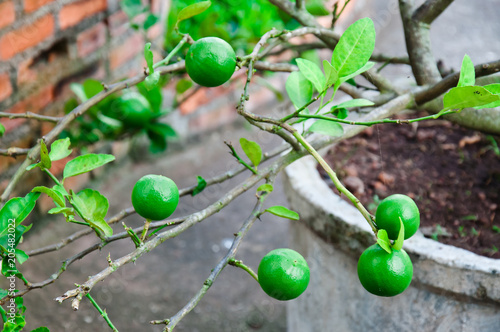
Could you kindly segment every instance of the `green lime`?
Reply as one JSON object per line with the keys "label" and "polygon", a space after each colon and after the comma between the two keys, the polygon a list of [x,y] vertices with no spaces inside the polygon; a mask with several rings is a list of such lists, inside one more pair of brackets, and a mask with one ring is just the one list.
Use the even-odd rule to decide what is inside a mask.
{"label": "green lime", "polygon": [[364,288],[369,292],[375,295],[387,297],[398,295],[404,291],[411,283],[413,272],[413,267],[409,256],[403,249],[399,250],[394,250],[390,253],[381,248],[378,244],[374,244],[365,250],[359,258],[357,270],[359,279]]}
{"label": "green lime", "polygon": [[116,118],[123,122],[126,126],[138,128],[141,128],[145,126],[150,122],[154,115],[151,109],[151,106],[149,102],[142,94],[135,92],[127,92],[115,100],[113,104],[113,113],[112,117]]}
{"label": "green lime", "polygon": [[154,220],[163,220],[170,216],[175,210],[179,201],[179,191],[174,181],[162,175],[146,175],[136,182],[132,192],[132,203],[135,210],[139,215],[147,219]]}
{"label": "green lime", "polygon": [[236,63],[236,56],[232,47],[225,41],[216,37],[207,37],[198,40],[190,46],[185,60],[186,68],[188,74],[194,82],[206,87],[214,87],[222,84],[229,80],[235,71]]}
{"label": "green lime", "polygon": [[270,296],[278,300],[283,301],[290,300],[296,298],[304,292],[308,285],[310,277],[310,271],[306,261],[298,252],[290,249],[283,248],[273,250],[263,257],[259,265],[258,272],[259,283],[264,291]]}
{"label": "green lime", "polygon": [[394,240],[397,238],[400,228],[400,217],[403,223],[405,232],[404,239],[407,239],[414,235],[418,229],[420,224],[420,216],[418,208],[415,202],[408,196],[399,194],[395,194],[388,197],[383,200],[382,201],[377,208],[376,213],[376,224],[379,229],[383,229],[387,231],[389,239]]}

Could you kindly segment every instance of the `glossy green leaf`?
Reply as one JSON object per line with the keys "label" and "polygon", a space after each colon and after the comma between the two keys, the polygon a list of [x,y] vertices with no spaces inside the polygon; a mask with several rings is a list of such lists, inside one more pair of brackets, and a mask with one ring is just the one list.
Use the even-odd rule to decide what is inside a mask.
{"label": "glossy green leaf", "polygon": [[457,85],[457,87],[469,86],[473,86],[475,83],[475,72],[474,65],[472,61],[468,55],[465,55],[463,59],[461,68],[459,81]]}
{"label": "glossy green leaf", "polygon": [[331,14],[332,13],[325,8],[323,0],[308,0],[310,1],[306,1],[305,6],[306,4],[306,10],[311,14],[315,16],[326,16]]}
{"label": "glossy green leaf", "polygon": [[325,73],[326,81],[326,86],[328,86],[328,87],[333,85],[337,82],[339,77],[337,71],[333,67],[327,60],[323,60],[323,68]]}
{"label": "glossy green leaf", "polygon": [[56,206],[65,206],[64,197],[60,195],[60,193],[50,188],[43,186],[38,186],[34,188],[33,187],[32,192],[39,193],[44,193],[51,198],[52,198]]}
{"label": "glossy green leaf", "polygon": [[400,223],[400,228],[397,239],[395,241],[392,246],[395,250],[401,250],[403,246],[404,238],[404,225],[402,221],[401,217],[399,217]]}
{"label": "glossy green leaf", "polygon": [[260,185],[257,189],[257,192],[267,192],[269,193],[273,191],[273,186],[270,184],[264,184]]}
{"label": "glossy green leaf", "polygon": [[334,137],[341,136],[343,135],[343,129],[341,125],[340,124],[333,121],[323,120],[317,120],[310,126],[308,130],[309,132],[313,132]]}
{"label": "glossy green leaf", "polygon": [[372,68],[375,64],[374,62],[368,61],[363,67],[351,74],[344,76],[343,76],[339,79],[341,83],[340,84],[350,80],[359,75],[367,71]]}
{"label": "glossy green leaf", "polygon": [[167,141],[169,137],[177,137],[177,134],[173,128],[167,124],[163,123],[155,123],[150,125],[149,125],[147,130],[147,134],[151,142],[150,149],[151,153],[159,153],[165,151],[167,147]]}
{"label": "glossy green leaf", "polygon": [[3,124],[0,123],[0,136],[1,138],[4,134],[6,130]]}
{"label": "glossy green leaf", "polygon": [[500,100],[500,96],[493,94],[483,87],[477,86],[464,86],[462,87],[456,87],[451,89],[443,98],[444,110],[458,109],[462,109],[470,107],[476,107],[486,105]]}
{"label": "glossy green leaf", "polygon": [[88,79],[84,81],[83,85],[83,89],[87,98],[89,99],[96,95],[102,91],[104,90],[104,88],[101,83],[100,81],[93,79]]}
{"label": "glossy green leaf", "polygon": [[39,164],[42,169],[50,169],[51,167],[51,161],[50,159],[48,150],[46,145],[43,139],[41,140],[40,141],[40,162]]}
{"label": "glossy green leaf", "polygon": [[193,190],[191,194],[193,196],[194,196],[200,193],[206,188],[207,184],[206,180],[202,177],[201,176],[197,176],[197,185]]}
{"label": "glossy green leaf", "polygon": [[147,88],[145,89],[151,90],[155,88],[157,86],[160,79],[160,72],[153,72],[153,73],[146,77],[144,81],[144,86]]}
{"label": "glossy green leaf", "polygon": [[262,155],[262,150],[259,144],[253,141],[248,140],[244,138],[240,138],[239,142],[243,150],[243,151],[255,167],[257,167],[260,163],[262,159],[263,153]]}
{"label": "glossy green leaf", "polygon": [[181,94],[187,91],[187,90],[193,86],[193,80],[183,78],[179,80],[176,85],[176,92],[179,94]]}
{"label": "glossy green leaf", "polygon": [[50,159],[51,161],[55,161],[60,160],[67,157],[72,153],[72,149],[69,149],[71,143],[69,138],[67,137],[68,138],[61,139],[54,141],[51,145],[51,150],[49,154]]}
{"label": "glossy green leaf", "polygon": [[159,19],[158,16],[154,15],[153,13],[149,13],[147,17],[144,22],[143,27],[144,30],[147,30],[157,23]]}
{"label": "glossy green leaf", "polygon": [[69,196],[69,195],[64,187],[56,184],[51,188],[58,193],[60,197],[64,197]]}
{"label": "glossy green leaf", "polygon": [[70,85],[70,89],[77,97],[80,101],[82,103],[88,100],[88,97],[87,97],[82,84],[76,83],[71,83]]}
{"label": "glossy green leaf", "polygon": [[59,214],[61,213],[70,215],[74,215],[75,213],[74,208],[68,207],[56,207],[51,209],[46,213],[51,214]]}
{"label": "glossy green leaf", "polygon": [[39,327],[35,329],[30,332],[50,332],[50,330],[46,327]]}
{"label": "glossy green leaf", "polygon": [[340,78],[341,77],[346,77],[363,68],[369,60],[374,50],[376,33],[373,22],[370,18],[364,18],[357,21],[347,28],[336,45],[332,55],[332,65],[336,70]]}
{"label": "glossy green leaf", "polygon": [[107,198],[99,193],[98,191],[91,189],[85,189],[76,194],[72,194],[72,204],[77,207],[76,211],[80,216],[94,228],[95,228],[102,232],[107,237],[111,236],[113,232],[112,228],[108,225],[104,219],[107,213],[109,205]]}
{"label": "glossy green leaf", "polygon": [[314,62],[305,59],[297,58],[296,61],[300,71],[313,85],[317,91],[317,92],[321,92],[325,88],[326,80],[321,70]]}
{"label": "glossy green leaf", "polygon": [[106,164],[115,160],[115,158],[113,155],[105,154],[88,154],[86,155],[79,156],[72,160],[67,163],[64,169],[63,174],[64,179],[91,171]]}
{"label": "glossy green leaf", "polygon": [[[500,95],[500,84],[496,83],[497,84],[492,84],[484,86],[483,87],[487,90],[493,94],[498,95]],[[495,102],[493,102],[485,105],[474,107],[477,109],[491,108],[500,107],[500,100]]]}
{"label": "glossy green leaf", "polygon": [[[19,272],[17,268],[15,263],[15,259],[8,261],[10,260],[6,257],[2,259],[2,264],[1,271],[2,275],[6,276],[7,277],[18,274]],[[2,332],[6,330],[4,325],[4,328]],[[15,330],[10,330],[13,331]]]}
{"label": "glossy green leaf", "polygon": [[265,210],[265,211],[280,217],[293,220],[299,220],[299,214],[296,212],[288,209],[288,208],[281,206],[274,206]]}
{"label": "glossy green leaf", "polygon": [[344,119],[348,117],[349,113],[349,111],[345,108],[337,108],[332,111],[332,115],[338,118],[339,119]]}
{"label": "glossy green leaf", "polygon": [[144,82],[139,83],[137,87],[140,93],[141,94],[147,99],[154,113],[159,113],[161,109],[162,101],[163,99],[160,87],[157,85],[153,88],[148,90],[144,85]]}
{"label": "glossy green leaf", "polygon": [[[0,238],[2,238],[8,233],[9,229],[9,224],[14,220],[15,227],[19,226],[26,218],[31,212],[34,209],[36,202],[40,195],[40,193],[29,193],[24,197],[18,197],[12,198],[4,205],[0,211]],[[0,239],[0,245],[6,247],[6,241],[4,244]]]}
{"label": "glossy green leaf", "polygon": [[377,233],[377,242],[386,252],[390,253],[392,252],[391,245],[390,241],[388,237],[387,231],[383,229],[380,229]]}
{"label": "glossy green leaf", "polygon": [[309,82],[303,74],[299,72],[292,72],[289,76],[287,80],[285,85],[287,93],[289,97],[296,109],[300,108],[310,101],[312,99],[313,89],[311,82]]}
{"label": "glossy green leaf", "polygon": [[120,6],[130,19],[142,13],[144,10],[141,0],[123,0],[121,1],[120,2]]}
{"label": "glossy green leaf", "polygon": [[184,8],[180,11],[178,15],[176,25],[174,26],[178,27],[179,23],[184,20],[185,20],[202,13],[206,10],[211,6],[211,1],[201,1],[188,6]]}
{"label": "glossy green leaf", "polygon": [[[151,42],[150,44],[149,42],[145,44],[144,49],[144,57],[147,64],[148,70],[149,68],[149,74],[151,74],[154,72],[153,63],[154,65],[153,54],[150,48],[151,48]],[[146,85],[146,87],[149,91],[149,89]]]}
{"label": "glossy green leaf", "polygon": [[363,107],[376,105],[373,102],[365,99],[352,99],[347,101],[331,107],[332,112],[334,109],[346,108]]}
{"label": "glossy green leaf", "polygon": [[26,261],[27,261],[29,257],[23,250],[17,249],[15,250],[16,260],[17,263],[22,264]]}

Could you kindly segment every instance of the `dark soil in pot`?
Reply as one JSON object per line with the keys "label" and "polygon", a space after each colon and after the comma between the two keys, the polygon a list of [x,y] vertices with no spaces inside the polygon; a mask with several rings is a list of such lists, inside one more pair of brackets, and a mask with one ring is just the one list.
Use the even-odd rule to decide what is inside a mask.
{"label": "dark soil in pot", "polygon": [[[398,193],[405,194],[413,198],[419,207],[421,215],[421,224],[420,229],[426,236],[444,243],[460,247],[484,256],[500,259],[500,138],[466,129],[443,120],[430,120],[411,124],[383,124],[368,128],[359,136],[339,143],[328,152],[325,158],[348,189],[352,191],[373,214],[380,200],[390,195]],[[397,115],[401,119],[413,118],[426,115],[425,113]],[[318,166],[321,176],[329,181],[328,175]],[[330,180],[330,187],[336,191]]]}

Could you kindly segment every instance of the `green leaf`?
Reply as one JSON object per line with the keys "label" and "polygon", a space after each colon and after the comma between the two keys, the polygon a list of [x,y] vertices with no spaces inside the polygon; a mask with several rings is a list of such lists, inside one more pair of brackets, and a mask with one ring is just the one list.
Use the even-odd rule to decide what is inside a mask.
{"label": "green leaf", "polygon": [[363,107],[376,105],[373,102],[365,99],[352,99],[337,105],[332,106],[331,110],[333,111],[333,110],[342,108],[346,108]]}
{"label": "green leaf", "polygon": [[88,100],[88,98],[84,90],[84,88],[82,84],[76,83],[71,83],[70,85],[70,89],[77,97],[80,101],[82,103]]}
{"label": "green leaf", "polygon": [[65,197],[69,196],[69,195],[64,187],[56,184],[51,188],[60,195],[59,196],[64,198]]}
{"label": "green leaf", "polygon": [[185,79],[183,78],[179,80],[176,85],[176,92],[179,94],[181,94],[185,92],[190,88],[193,86],[193,81],[189,79]]}
{"label": "green leaf", "polygon": [[[14,220],[15,227],[19,226],[26,218],[31,212],[34,209],[36,202],[40,195],[40,193],[29,193],[24,197],[18,197],[12,198],[4,205],[0,211],[0,245],[7,247],[7,241],[5,235],[7,235],[9,230],[9,224]],[[5,239],[5,242],[2,240]]]}
{"label": "green leaf", "polygon": [[40,142],[41,146],[40,155],[40,162],[39,164],[42,169],[50,169],[51,167],[51,162],[48,151],[47,147],[43,139]]}
{"label": "green leaf", "polygon": [[154,65],[153,54],[151,50],[150,51],[151,45],[151,43],[149,42],[145,44],[144,49],[144,57],[148,67],[149,71],[150,75],[151,74],[154,72],[153,63]]}
{"label": "green leaf", "polygon": [[[15,262],[9,262],[9,261],[8,257],[4,257],[2,260],[2,264],[1,271],[2,274],[7,277],[18,274],[19,272],[15,264]],[[6,330],[4,328],[4,330],[2,332]]]}
{"label": "green leaf", "polygon": [[463,59],[461,68],[459,81],[457,85],[457,87],[469,86],[473,86],[475,83],[475,71],[474,66],[469,56],[466,54]]}
{"label": "green leaf", "polygon": [[162,99],[163,99],[160,87],[157,85],[153,88],[149,90],[144,86],[144,82],[139,83],[137,87],[140,93],[141,94],[148,100],[151,107],[154,113],[159,113],[161,108],[162,103]]}
{"label": "green leaf", "polygon": [[202,2],[195,3],[184,8],[179,12],[175,26],[177,29],[178,27],[180,22],[202,13],[203,12],[208,9],[211,5],[211,1],[200,1]]}
{"label": "green leaf", "polygon": [[152,13],[149,13],[149,14],[145,20],[143,25],[143,29],[146,30],[147,30],[157,23],[159,19],[157,16]]}
{"label": "green leaf", "polygon": [[148,91],[153,89],[157,86],[160,79],[160,72],[153,72],[153,73],[146,77],[144,81],[144,85]]}
{"label": "green leaf", "polygon": [[296,109],[300,108],[310,101],[312,99],[313,89],[311,82],[309,82],[303,74],[299,72],[292,72],[289,76],[286,82],[286,90],[289,97]]}
{"label": "green leaf", "polygon": [[[487,90],[493,94],[498,95],[500,94],[500,84],[496,83],[498,84],[492,84],[484,86],[483,87]],[[500,101],[498,101],[484,105],[475,107],[477,109],[492,108],[499,107],[500,105]]]}
{"label": "green leaf", "polygon": [[377,242],[386,252],[390,253],[392,252],[391,245],[390,241],[388,237],[387,231],[383,229],[380,229],[377,234]]}
{"label": "green leaf", "polygon": [[63,174],[64,179],[91,171],[106,164],[115,160],[115,158],[113,155],[105,154],[87,154],[75,158],[67,163],[64,169]]}
{"label": "green leaf", "polygon": [[318,120],[312,124],[309,128],[308,131],[322,134],[335,137],[344,135],[343,134],[343,129],[341,125],[340,124],[333,121],[323,120]]}
{"label": "green leaf", "polygon": [[493,94],[483,87],[477,86],[465,86],[463,87],[456,87],[451,89],[443,98],[444,110],[457,109],[461,109],[471,107],[476,107],[486,105],[500,100],[500,96]]}
{"label": "green leaf", "polygon": [[4,134],[6,130],[3,124],[0,123],[0,136],[1,138]]}
{"label": "green leaf", "polygon": [[288,209],[288,208],[281,206],[274,206],[265,210],[265,211],[280,217],[293,220],[299,220],[299,214],[296,212]]}
{"label": "green leaf", "polygon": [[50,332],[50,330],[46,327],[39,327],[35,329],[30,332]]}
{"label": "green leaf", "polygon": [[253,141],[248,140],[244,138],[240,138],[240,144],[243,150],[243,151],[250,160],[255,167],[257,167],[260,163],[262,159],[262,150],[259,144]]}
{"label": "green leaf", "polygon": [[375,38],[376,34],[373,22],[370,18],[364,18],[357,21],[347,28],[347,29],[341,37],[334,50],[332,56],[332,65],[336,70],[340,78],[341,77],[345,77],[356,72],[365,66],[374,50],[375,44]]}
{"label": "green leaf", "polygon": [[397,238],[392,246],[395,250],[401,250],[403,246],[404,238],[404,225],[402,220],[400,216],[399,218],[400,222],[400,229]]}
{"label": "green leaf", "polygon": [[72,152],[72,151],[69,147],[71,143],[69,138],[67,137],[68,138],[61,139],[54,141],[51,145],[51,150],[49,154],[49,157],[51,161],[55,161],[60,160],[69,156]]}
{"label": "green leaf", "polygon": [[344,119],[348,117],[349,113],[349,111],[345,108],[337,108],[332,111],[332,115],[338,118],[339,119]]}
{"label": "green leaf", "polygon": [[273,186],[270,184],[264,184],[260,185],[257,189],[257,192],[266,192],[271,193],[273,190]]}
{"label": "green leaf", "polygon": [[297,58],[296,61],[300,71],[313,85],[317,91],[317,92],[321,92],[325,88],[326,80],[321,70],[314,62],[305,59]]}
{"label": "green leaf", "polygon": [[311,14],[315,16],[326,16],[331,14],[331,12],[327,10],[324,6],[323,0],[310,0],[306,2],[306,10]]}
{"label": "green leaf", "polygon": [[28,260],[29,256],[22,250],[18,249],[15,249],[16,260],[19,264],[23,264],[24,262]]}
{"label": "green leaf", "polygon": [[177,134],[172,127],[167,124],[163,123],[155,123],[148,126],[147,130],[147,134],[151,142],[150,149],[151,153],[159,153],[165,151],[167,147],[167,141],[168,137],[177,137]]}
{"label": "green leaf", "polygon": [[104,88],[101,83],[101,82],[94,79],[88,79],[84,81],[83,85],[83,89],[86,96],[89,99],[96,95],[102,91],[104,90]]}
{"label": "green leaf", "polygon": [[197,184],[196,188],[192,191],[191,195],[194,196],[200,193],[206,188],[207,184],[206,180],[202,177],[201,176],[197,176]]}
{"label": "green leaf", "polygon": [[107,198],[99,193],[98,191],[91,189],[84,189],[77,194],[73,193],[72,198],[72,202],[77,208],[76,210],[78,214],[94,228],[95,228],[102,232],[107,237],[111,236],[113,232],[112,228],[108,225],[104,219],[107,213],[109,205]]}
{"label": "green leaf", "polygon": [[33,188],[31,192],[40,193],[44,193],[53,199],[54,203],[58,206],[63,207],[65,206],[64,197],[61,197],[60,193],[50,188],[42,186],[38,186],[34,188]]}
{"label": "green leaf", "polygon": [[144,11],[141,0],[123,0],[120,2],[120,6],[130,19],[131,19]]}
{"label": "green leaf", "polygon": [[367,71],[372,68],[375,64],[374,62],[367,62],[363,67],[353,73],[346,76],[344,76],[340,77],[340,84],[350,80],[355,77]]}
{"label": "green leaf", "polygon": [[337,81],[339,77],[337,71],[333,67],[327,60],[323,60],[323,66],[325,74],[326,80],[326,86],[329,86],[327,87],[334,85]]}
{"label": "green leaf", "polygon": [[75,213],[74,209],[70,207],[57,207],[50,209],[48,212],[48,214],[58,214],[62,213],[70,215],[74,215]]}
{"label": "green leaf", "polygon": [[39,163],[35,163],[37,164],[32,164],[27,167],[26,168],[27,171],[29,171],[37,167],[39,167]]}

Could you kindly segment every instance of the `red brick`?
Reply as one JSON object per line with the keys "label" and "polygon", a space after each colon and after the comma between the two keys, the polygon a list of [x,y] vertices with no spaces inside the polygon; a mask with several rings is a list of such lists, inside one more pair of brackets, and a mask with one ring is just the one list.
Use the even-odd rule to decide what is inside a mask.
{"label": "red brick", "polygon": [[41,7],[49,3],[55,1],[53,0],[24,0],[24,11],[28,13],[31,12],[32,12]]}
{"label": "red brick", "polygon": [[32,23],[24,26],[17,30],[11,31],[0,38],[0,59],[9,59],[18,53],[36,45],[51,36],[54,31],[54,20],[53,15],[49,14]]}
{"label": "red brick", "polygon": [[13,90],[11,84],[9,75],[6,73],[1,73],[0,76],[0,101],[4,100],[11,95]]}
{"label": "red brick", "polygon": [[18,65],[17,78],[17,84],[20,85],[30,82],[35,82],[37,78],[37,74],[36,70],[31,69],[31,66],[33,62],[33,58],[29,58],[29,59],[23,61]]}
{"label": "red brick", "polygon": [[[41,91],[19,102],[5,112],[12,113],[21,113],[32,112],[37,113],[43,108],[53,101],[54,97],[53,90],[53,85],[45,88]],[[27,120],[22,118],[16,119],[1,118],[0,121],[6,128],[6,133],[14,129]]]}
{"label": "red brick", "polygon": [[106,27],[104,23],[101,22],[79,34],[77,38],[78,57],[84,57],[96,51],[106,43]]}
{"label": "red brick", "polygon": [[119,11],[109,16],[108,21],[110,33],[111,37],[115,37],[120,35],[127,31],[127,30],[129,26],[129,20],[127,15],[122,11]]}
{"label": "red brick", "polygon": [[110,69],[113,70],[119,67],[130,60],[132,60],[137,54],[143,52],[144,42],[142,36],[139,34],[135,34],[130,37],[122,44],[112,49],[109,59],[110,63]]}
{"label": "red brick", "polygon": [[15,11],[14,2],[12,1],[6,1],[8,2],[0,3],[0,28],[2,28],[11,24],[15,21]]}
{"label": "red brick", "polygon": [[61,29],[65,29],[69,27],[74,26],[84,19],[106,9],[107,7],[107,0],[84,0],[64,6],[61,10],[59,14],[59,21]]}

